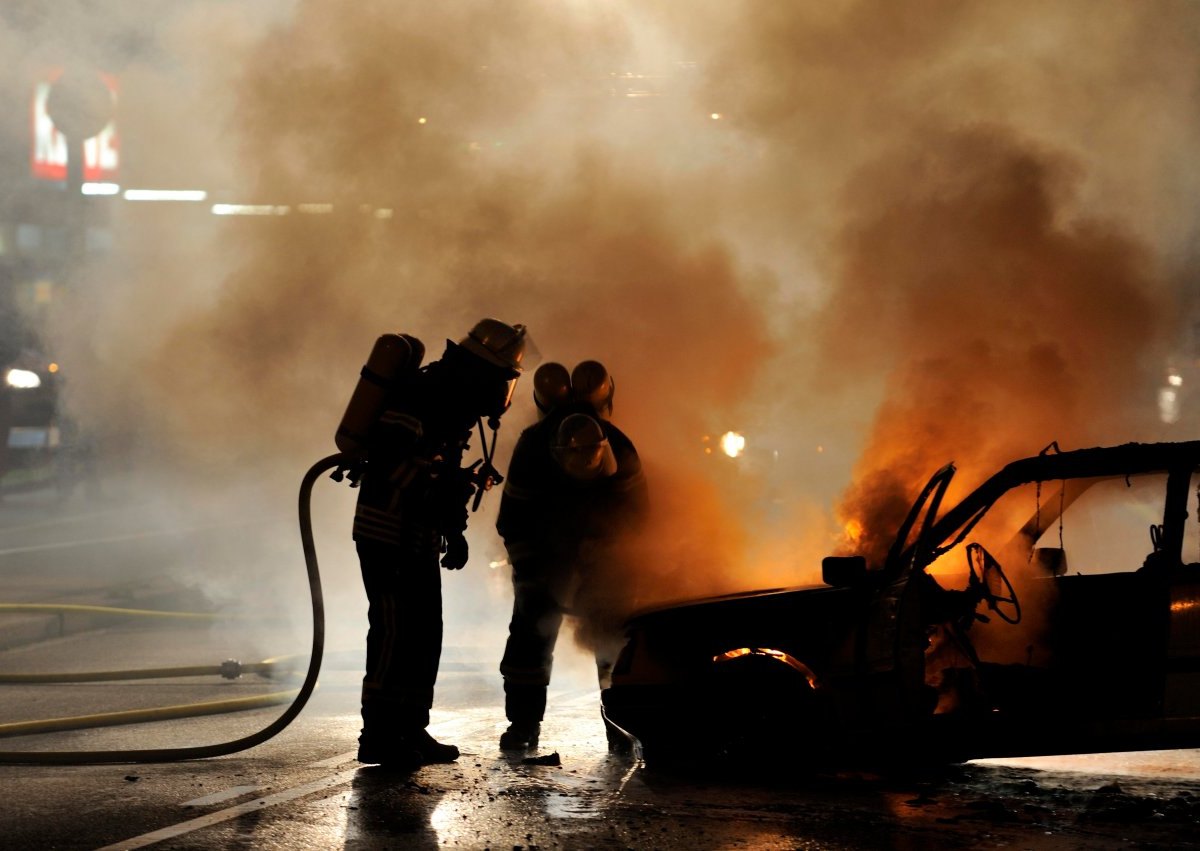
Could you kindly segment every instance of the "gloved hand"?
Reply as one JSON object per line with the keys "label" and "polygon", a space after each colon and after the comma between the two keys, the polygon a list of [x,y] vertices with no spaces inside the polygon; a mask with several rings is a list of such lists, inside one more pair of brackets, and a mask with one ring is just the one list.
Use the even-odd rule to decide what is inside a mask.
{"label": "gloved hand", "polygon": [[461,533],[447,535],[445,552],[441,559],[441,566],[446,569],[453,570],[458,570],[464,567],[468,559],[468,545],[466,539]]}

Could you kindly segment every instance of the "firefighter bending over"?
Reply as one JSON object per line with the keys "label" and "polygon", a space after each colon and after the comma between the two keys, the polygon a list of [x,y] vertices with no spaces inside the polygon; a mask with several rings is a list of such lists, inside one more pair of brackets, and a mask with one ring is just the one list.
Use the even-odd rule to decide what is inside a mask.
{"label": "firefighter bending over", "polygon": [[[512,455],[497,522],[513,570],[514,604],[507,643],[500,668],[504,681],[506,715],[510,725],[499,741],[503,750],[523,750],[536,747],[545,710],[554,649],[564,614],[580,584],[607,581],[603,575],[609,546],[617,536],[639,522],[647,505],[646,484],[638,454],[628,437],[608,421],[612,408],[613,382],[606,369],[596,361],[584,361],[569,375],[560,364],[546,363],[534,374],[535,400],[542,420],[522,432]],[[603,688],[614,661],[605,647],[596,647],[597,670]],[[624,735],[608,728],[610,749],[621,750],[629,746]]]}
{"label": "firefighter bending over", "polygon": [[[359,388],[378,397],[377,407],[363,431],[359,452],[365,459],[353,531],[369,606],[366,667],[361,696],[362,729],[358,752],[359,762],[409,768],[428,763],[453,761],[460,753],[455,746],[438,742],[426,731],[440,659],[443,632],[439,560],[444,569],[462,569],[469,557],[464,533],[469,515],[465,504],[474,492],[489,485],[474,467],[463,469],[462,460],[474,427],[488,421],[494,435],[520,372],[525,346],[525,327],[484,318],[457,344],[448,340],[442,358],[419,368],[423,346],[414,338],[402,338],[414,351],[394,376],[378,376],[367,362]],[[345,428],[339,430],[339,447],[344,445]],[[353,418],[349,408],[343,426]],[[487,445],[483,449],[490,470]]]}

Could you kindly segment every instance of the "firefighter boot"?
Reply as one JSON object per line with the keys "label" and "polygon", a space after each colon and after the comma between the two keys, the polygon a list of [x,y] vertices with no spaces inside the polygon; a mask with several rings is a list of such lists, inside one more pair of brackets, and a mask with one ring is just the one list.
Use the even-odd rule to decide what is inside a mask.
{"label": "firefighter boot", "polygon": [[459,750],[455,745],[441,743],[435,740],[426,730],[422,729],[405,737],[405,741],[419,756],[422,764],[447,763],[457,760],[460,754]]}
{"label": "firefighter boot", "polygon": [[536,748],[539,740],[540,722],[513,722],[501,736],[499,742],[499,747],[503,750],[522,751]]}
{"label": "firefighter boot", "polygon": [[423,764],[422,755],[410,745],[401,741],[377,741],[363,737],[360,741],[357,753],[357,760],[361,763],[371,765],[379,765],[385,768],[398,771],[414,771]]}

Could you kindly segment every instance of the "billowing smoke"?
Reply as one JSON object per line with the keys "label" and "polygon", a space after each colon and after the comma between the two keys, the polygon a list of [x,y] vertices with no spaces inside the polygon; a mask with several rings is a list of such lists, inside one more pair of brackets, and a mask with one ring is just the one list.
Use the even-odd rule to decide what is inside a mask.
{"label": "billowing smoke", "polygon": [[[765,321],[734,255],[695,198],[706,193],[691,161],[671,165],[671,151],[653,146],[656,133],[679,119],[698,135],[713,121],[650,80],[651,113],[626,94],[625,68],[641,69],[629,23],[612,13],[474,3],[406,11],[389,4],[363,4],[350,16],[334,4],[304,3],[241,64],[229,118],[239,128],[240,197],[229,200],[290,206],[289,215],[222,228],[207,260],[171,276],[180,308],[144,334],[127,335],[130,303],[106,310],[108,341],[137,372],[124,397],[81,398],[79,403],[140,412],[152,421],[146,432],[173,457],[223,476],[235,469],[290,484],[307,462],[329,451],[332,433],[370,344],[383,331],[400,330],[420,336],[436,358],[446,337],[457,339],[482,315],[526,324],[543,356],[568,363],[599,357],[617,378],[617,420],[638,443],[665,509],[641,600],[664,596],[653,586],[687,562],[689,581],[670,590],[704,592],[708,578],[728,576],[737,551],[714,548],[715,538],[736,537],[729,502],[700,516],[694,509],[708,500],[701,441],[744,401],[771,345]],[[472,546],[484,563],[496,548],[485,513],[472,523]],[[503,432],[502,457],[531,412],[524,397]],[[346,518],[328,534],[345,534]]]}
{"label": "billowing smoke", "polygon": [[[1004,4],[934,2],[899,6],[849,2],[801,8],[743,3],[722,22],[728,39],[708,41],[702,18],[677,19],[693,37],[712,46],[713,90],[762,144],[756,192],[763,223],[757,239],[773,257],[785,240],[811,258],[818,282],[809,292],[814,309],[793,315],[791,344],[769,371],[780,407],[822,429],[811,443],[833,444],[857,459],[838,512],[854,533],[841,545],[878,561],[917,490],[934,469],[953,459],[974,482],[997,466],[1057,441],[1066,448],[1154,436],[1153,390],[1165,349],[1176,343],[1175,306],[1185,299],[1181,284],[1194,265],[1195,214],[1179,187],[1196,188],[1196,173],[1180,154],[1197,142],[1197,58],[1188,45],[1200,28],[1200,14],[1182,3],[1137,9],[1112,3]],[[788,393],[785,369],[815,380],[791,383],[810,394]],[[812,237],[828,240],[828,250],[811,247]]]}
{"label": "billowing smoke", "polygon": [[[173,19],[164,37],[187,67],[184,104],[160,90],[144,96],[167,116],[184,113],[203,127],[222,201],[287,206],[288,214],[212,224],[183,240],[162,223],[128,219],[138,250],[118,256],[79,312],[58,321],[65,345],[81,341],[75,409],[116,431],[136,425],[143,444],[214,480],[238,470],[285,492],[309,460],[331,451],[331,434],[374,336],[397,329],[424,339],[432,357],[484,315],[527,324],[543,356],[570,365],[587,357],[605,361],[617,380],[615,421],[636,441],[652,478],[653,523],[604,605],[609,615],[663,599],[813,579],[820,556],[836,546],[826,506],[852,480],[840,512],[863,523],[861,547],[876,553],[928,473],[950,459],[976,474],[1057,440],[1065,447],[1142,436],[1150,400],[1146,374],[1167,334],[1162,307],[1193,259],[1197,95],[1199,9],[1191,3],[922,3],[622,2],[393,4],[301,0],[250,16],[225,5],[216,24],[207,8]],[[733,428],[748,433],[747,462],[739,467],[703,453],[703,438]],[[501,461],[531,413],[525,386],[501,437]],[[496,551],[486,514],[470,530],[476,553]],[[192,32],[206,33],[213,53],[200,57]]]}
{"label": "billowing smoke", "polygon": [[1113,223],[1063,216],[1075,184],[1072,166],[999,127],[983,126],[956,133],[919,137],[913,147],[872,166],[853,184],[848,202],[851,221],[842,234],[843,264],[836,290],[819,314],[822,341],[842,375],[886,373],[888,386],[841,510],[861,536],[850,544],[878,562],[891,542],[886,533],[897,528],[923,478],[951,459],[977,481],[1005,463],[1054,443],[1070,448],[1153,437],[1153,379],[1167,318],[1162,289],[1148,251]]}

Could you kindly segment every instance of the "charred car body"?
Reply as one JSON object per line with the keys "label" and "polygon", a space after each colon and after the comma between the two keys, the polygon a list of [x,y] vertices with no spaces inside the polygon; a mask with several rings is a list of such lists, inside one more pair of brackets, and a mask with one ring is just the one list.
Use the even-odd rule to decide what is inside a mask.
{"label": "charred car body", "polygon": [[825,559],[822,586],[771,590],[713,598],[644,612],[627,623],[627,641],[602,700],[608,718],[640,741],[647,764],[699,757],[775,758],[783,751],[816,764],[902,760],[960,761],[973,758],[1200,746],[1200,525],[1197,521],[1200,442],[1127,445],[1042,454],[1011,463],[948,509],[942,507],[956,470],[951,464],[934,474],[914,503],[882,563],[869,565],[861,556]]}

